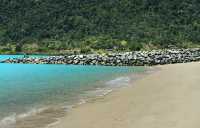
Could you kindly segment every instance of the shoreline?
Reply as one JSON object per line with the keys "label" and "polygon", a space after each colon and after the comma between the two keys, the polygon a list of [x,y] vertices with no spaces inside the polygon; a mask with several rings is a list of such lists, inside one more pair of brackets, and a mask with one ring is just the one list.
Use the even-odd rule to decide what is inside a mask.
{"label": "shoreline", "polygon": [[132,86],[120,89],[109,94],[99,99],[95,100],[74,108],[56,124],[48,127],[51,128],[65,128],[63,127],[72,128],[115,128],[133,128],[131,127],[144,128],[148,127],[151,128],[160,127],[167,128],[171,127],[176,128],[186,128],[190,127],[197,128],[200,124],[197,120],[198,114],[200,114],[200,110],[197,109],[200,105],[197,101],[200,97],[200,89],[197,84],[200,83],[200,78],[198,77],[200,68],[200,62],[192,62],[194,63],[180,64],[167,65],[161,66],[155,66],[162,69],[135,81],[136,86]]}
{"label": "shoreline", "polygon": [[[80,99],[75,102],[72,103],[62,104],[54,106],[43,106],[35,108],[35,107],[28,111],[27,112],[15,115],[9,116],[3,119],[3,122],[0,121],[0,124],[4,124],[2,128],[35,128],[36,126],[40,128],[41,127],[42,128],[48,124],[54,124],[59,120],[72,109],[97,100],[102,98],[107,95],[118,90],[119,90],[125,86],[129,86],[129,84],[137,79],[139,79],[150,70],[149,68],[145,68],[141,71],[137,72],[130,72],[125,74],[117,75],[111,79],[107,80],[103,80],[96,83],[97,85],[99,84],[103,84],[104,86],[96,88],[86,91],[82,94],[80,94],[81,97],[78,96]],[[13,127],[6,127],[7,123]]]}

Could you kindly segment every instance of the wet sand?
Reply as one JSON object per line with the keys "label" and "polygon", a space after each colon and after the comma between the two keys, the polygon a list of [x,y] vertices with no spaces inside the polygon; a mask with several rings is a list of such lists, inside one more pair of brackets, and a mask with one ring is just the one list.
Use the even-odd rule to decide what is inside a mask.
{"label": "wet sand", "polygon": [[57,124],[50,128],[199,128],[200,126],[200,63],[196,62],[197,63],[178,64],[158,66],[161,70],[148,75],[141,79],[134,82],[134,86],[123,88],[95,101],[81,105],[81,106],[74,108]]}

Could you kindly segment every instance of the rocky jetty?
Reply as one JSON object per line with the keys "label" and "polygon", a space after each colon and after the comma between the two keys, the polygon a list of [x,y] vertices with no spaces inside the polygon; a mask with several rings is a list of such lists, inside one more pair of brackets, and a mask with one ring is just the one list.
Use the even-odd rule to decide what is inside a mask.
{"label": "rocky jetty", "polygon": [[200,49],[198,48],[196,49],[170,49],[162,50],[142,51],[138,51],[119,53],[113,53],[105,55],[94,54],[82,55],[59,56],[52,56],[44,58],[22,58],[8,59],[1,62],[2,63],[19,63],[40,64],[64,64],[85,65],[96,65],[117,66],[142,66],[149,65],[147,66],[155,65],[159,65],[177,63],[184,63],[189,62],[200,61]]}

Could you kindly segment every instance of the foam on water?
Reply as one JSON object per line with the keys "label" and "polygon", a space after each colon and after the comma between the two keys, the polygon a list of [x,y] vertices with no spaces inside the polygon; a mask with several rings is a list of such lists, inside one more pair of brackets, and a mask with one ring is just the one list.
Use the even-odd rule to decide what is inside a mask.
{"label": "foam on water", "polygon": [[[63,117],[66,111],[66,107],[56,106],[58,107],[50,107],[37,109],[33,109],[26,113],[20,114],[19,115],[15,114],[14,114],[10,116],[6,117],[0,121],[0,128],[35,128],[44,127],[48,125],[49,124],[55,123],[55,122],[59,121],[59,118]],[[68,107],[67,109],[69,109]]]}
{"label": "foam on water", "polygon": [[16,120],[16,115],[12,115],[7,117],[6,117],[0,121],[0,128],[15,128]]}
{"label": "foam on water", "polygon": [[126,86],[130,85],[130,77],[128,76],[122,76],[124,77],[119,77],[113,80],[108,81],[106,84],[109,86],[115,87]]}
{"label": "foam on water", "polygon": [[[84,94],[80,95],[80,99],[75,103],[70,105],[62,104],[61,106],[61,104],[55,107],[56,106],[52,107],[54,106],[43,108],[34,108],[29,111],[25,113],[19,114],[14,114],[4,118],[0,121],[0,128],[35,128],[36,126],[39,127],[44,127],[48,128],[50,126],[54,125],[58,123],[60,118],[62,118],[66,112],[67,112],[75,106],[84,104],[91,100],[91,98],[93,99],[104,96],[112,92],[113,91],[110,87],[108,88],[104,87],[106,88],[96,88],[95,90],[87,91]],[[33,122],[37,121],[39,118],[38,124],[35,126]],[[45,119],[51,120],[51,122],[47,123],[46,123]],[[42,119],[41,117],[43,117],[43,121]],[[23,125],[26,124],[25,126]],[[49,114],[46,114],[47,113]],[[22,122],[24,123],[21,123]]]}

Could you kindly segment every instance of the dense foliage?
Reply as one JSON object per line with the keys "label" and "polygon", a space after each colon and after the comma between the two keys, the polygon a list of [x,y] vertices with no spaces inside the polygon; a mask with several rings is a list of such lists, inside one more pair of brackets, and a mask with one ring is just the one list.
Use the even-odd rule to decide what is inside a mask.
{"label": "dense foliage", "polygon": [[200,2],[197,0],[0,0],[0,43],[1,45],[0,52],[13,51],[47,52],[53,50],[58,51],[74,49],[81,49],[84,53],[93,49],[137,50],[144,48],[161,48],[166,47],[169,45],[175,45],[181,47],[186,47],[200,44]]}

